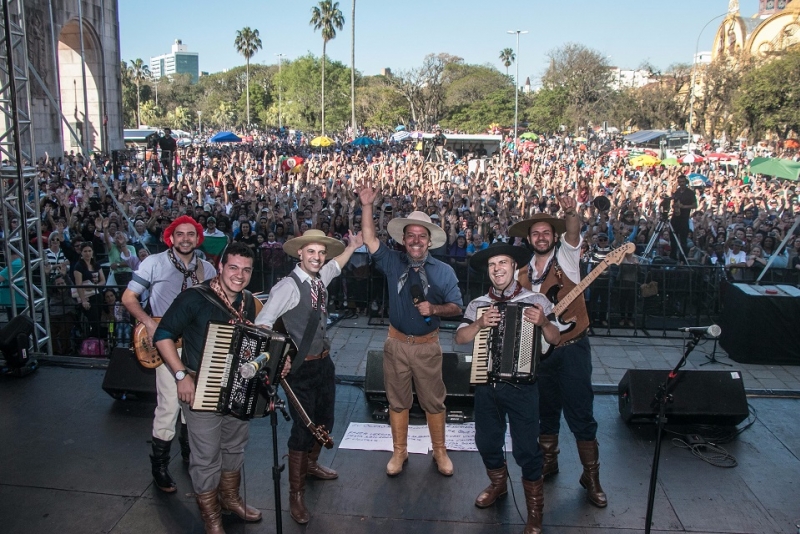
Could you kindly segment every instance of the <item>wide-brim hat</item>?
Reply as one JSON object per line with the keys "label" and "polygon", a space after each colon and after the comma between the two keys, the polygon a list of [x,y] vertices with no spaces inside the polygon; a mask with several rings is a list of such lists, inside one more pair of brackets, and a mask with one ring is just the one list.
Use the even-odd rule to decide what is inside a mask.
{"label": "wide-brim hat", "polygon": [[501,242],[497,242],[484,249],[477,252],[471,257],[469,261],[470,267],[480,272],[486,272],[488,267],[488,260],[493,257],[502,255],[511,257],[519,267],[526,265],[530,260],[532,253],[522,246],[516,246]]}
{"label": "wide-brim hat", "polygon": [[566,232],[566,223],[564,219],[560,219],[544,213],[535,214],[529,219],[516,223],[509,228],[509,237],[519,237],[528,238],[530,227],[539,222],[548,222],[553,228],[555,233],[560,235]]}
{"label": "wide-brim hat", "polygon": [[425,227],[428,231],[430,235],[431,243],[430,248],[433,249],[443,246],[447,241],[447,236],[443,229],[432,222],[430,217],[422,211],[414,211],[406,218],[397,218],[393,219],[388,223],[387,228],[388,233],[397,243],[403,243],[404,231],[405,227],[409,225],[416,225]]}
{"label": "wide-brim hat", "polygon": [[342,254],[346,247],[341,241],[327,236],[323,231],[315,230],[307,230],[302,236],[293,238],[285,242],[282,247],[285,253],[295,258],[299,258],[299,250],[308,244],[315,243],[327,246],[327,258],[334,258]]}

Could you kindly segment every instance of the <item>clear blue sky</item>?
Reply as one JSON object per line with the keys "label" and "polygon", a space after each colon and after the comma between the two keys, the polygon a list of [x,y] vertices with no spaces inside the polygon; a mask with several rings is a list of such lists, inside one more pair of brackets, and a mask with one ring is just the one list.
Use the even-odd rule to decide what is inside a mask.
{"label": "clear blue sky", "polygon": [[[627,69],[635,68],[647,61],[662,70],[674,63],[690,63],[699,36],[699,51],[711,50],[713,38],[721,18],[713,22],[700,34],[706,22],[727,11],[728,0],[564,0],[560,1],[526,0],[483,1],[467,0],[358,0],[356,6],[356,69],[366,75],[378,74],[384,66],[396,71],[418,67],[428,53],[447,53],[459,56],[471,64],[491,64],[505,71],[498,57],[501,49],[516,46],[516,35],[507,35],[506,30],[527,30],[529,34],[521,36],[518,54],[520,80],[530,77],[535,87],[547,66],[546,53],[571,41],[583,44],[607,56],[610,64]],[[322,54],[322,38],[309,23],[313,0],[191,0],[178,2],[170,0],[119,0],[121,58],[127,61],[140,57],[148,64],[150,57],[169,52],[174,39],[181,38],[190,51],[199,53],[201,71],[214,72],[245,64],[233,47],[236,31],[246,26],[259,30],[263,48],[252,59],[252,63],[277,64],[276,53],[283,53],[290,60],[310,52],[317,56]],[[328,56],[346,65],[350,64],[351,0],[340,0],[339,5],[345,19],[345,27],[327,47]],[[742,15],[749,16],[756,12],[758,0],[741,0]]]}

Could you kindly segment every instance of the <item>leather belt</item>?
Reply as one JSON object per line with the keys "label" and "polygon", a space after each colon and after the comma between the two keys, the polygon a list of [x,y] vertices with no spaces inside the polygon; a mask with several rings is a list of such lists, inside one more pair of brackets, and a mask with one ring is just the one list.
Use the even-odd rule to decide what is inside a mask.
{"label": "leather belt", "polygon": [[318,360],[323,359],[329,356],[330,352],[329,350],[325,350],[318,354],[306,356],[304,361]]}
{"label": "leather belt", "polygon": [[586,337],[587,337],[588,333],[588,330],[585,330],[584,332],[576,337],[557,346],[556,348],[560,348],[568,346],[577,342],[581,340]]}
{"label": "leather belt", "polygon": [[390,324],[388,333],[388,337],[394,339],[410,344],[424,344],[437,342],[439,337],[439,328],[428,334],[418,336],[408,335],[404,334],[392,326]]}

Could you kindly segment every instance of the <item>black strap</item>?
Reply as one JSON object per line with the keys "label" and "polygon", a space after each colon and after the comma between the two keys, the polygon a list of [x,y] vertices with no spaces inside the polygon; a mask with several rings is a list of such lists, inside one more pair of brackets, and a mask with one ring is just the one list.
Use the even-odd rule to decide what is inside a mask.
{"label": "black strap", "polygon": [[[206,284],[198,284],[187,289],[197,291],[210,302],[218,307],[227,314],[232,316],[229,309],[214,291]],[[251,309],[252,302],[254,298],[251,292],[247,290],[243,290],[243,299],[245,299],[245,314]]]}

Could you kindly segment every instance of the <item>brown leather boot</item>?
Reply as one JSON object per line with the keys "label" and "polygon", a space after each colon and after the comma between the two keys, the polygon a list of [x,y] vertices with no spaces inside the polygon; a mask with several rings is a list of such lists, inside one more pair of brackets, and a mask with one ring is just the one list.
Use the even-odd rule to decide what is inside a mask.
{"label": "brown leather boot", "polygon": [[256,522],[262,520],[262,514],[259,510],[244,503],[239,493],[241,477],[240,471],[222,471],[219,486],[219,497],[221,505],[221,509],[225,512],[233,512],[242,519],[249,522]]}
{"label": "brown leather boot", "polygon": [[218,490],[215,489],[210,491],[196,495],[196,499],[204,525],[206,534],[225,534],[222,524],[221,517],[221,509],[218,494]]}
{"label": "brown leather boot", "polygon": [[290,514],[293,519],[300,524],[305,524],[309,522],[310,517],[304,501],[305,480],[308,467],[308,453],[294,450],[289,450],[289,500]]}
{"label": "brown leather boot", "polygon": [[502,468],[494,469],[487,469],[487,474],[490,480],[490,485],[481,492],[475,501],[475,506],[481,508],[486,508],[494,504],[498,498],[507,494],[507,484],[508,474],[505,464]]}
{"label": "brown leather boot", "polygon": [[558,434],[544,434],[539,436],[538,442],[543,454],[543,463],[542,476],[546,477],[550,475],[558,473],[559,469],[558,464],[558,455],[560,451],[558,447]]}
{"label": "brown leather boot", "polygon": [[543,509],[544,502],[543,493],[543,476],[534,482],[522,479],[528,514],[527,521],[523,534],[540,534],[542,531]]}
{"label": "brown leather boot", "polygon": [[445,476],[453,476],[453,465],[447,454],[445,439],[445,432],[446,412],[441,412],[437,414],[426,413],[428,427],[431,439],[433,450],[433,458],[440,473]]}
{"label": "brown leather boot", "polygon": [[319,464],[318,461],[321,451],[321,445],[317,441],[308,455],[308,465],[307,476],[312,476],[324,480],[330,480],[338,478],[338,473],[334,470]]}
{"label": "brown leather boot", "polygon": [[409,418],[409,410],[404,410],[399,412],[389,409],[389,415],[393,444],[393,454],[387,465],[386,472],[388,476],[395,476],[401,473],[405,464],[408,460],[407,441]]}
{"label": "brown leather boot", "polygon": [[601,486],[599,479],[599,458],[598,443],[596,439],[589,441],[577,441],[577,445],[580,459],[584,469],[580,481],[581,486],[587,490],[587,496],[589,501],[594,505],[601,508],[607,506],[607,497]]}

